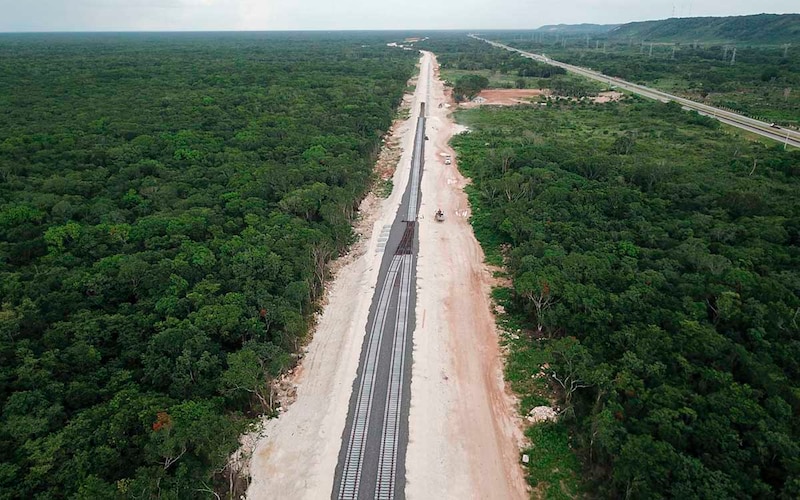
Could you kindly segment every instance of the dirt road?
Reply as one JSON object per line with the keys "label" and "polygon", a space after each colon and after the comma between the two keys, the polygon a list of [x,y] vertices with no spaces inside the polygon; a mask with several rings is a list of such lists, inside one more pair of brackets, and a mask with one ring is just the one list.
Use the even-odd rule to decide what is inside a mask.
{"label": "dirt road", "polygon": [[[526,498],[528,494],[519,461],[519,443],[522,438],[516,419],[514,402],[505,390],[502,371],[503,365],[494,318],[490,308],[490,274],[483,262],[484,256],[468,222],[469,206],[463,189],[467,181],[456,169],[457,160],[446,166],[443,154],[453,154],[448,144],[455,130],[438,70],[429,94],[427,133],[430,139],[426,148],[425,172],[422,179],[419,231],[418,289],[414,343],[407,461],[406,494],[409,499],[449,498],[502,499]],[[432,217],[438,208],[446,213],[446,222],[436,223]]]}

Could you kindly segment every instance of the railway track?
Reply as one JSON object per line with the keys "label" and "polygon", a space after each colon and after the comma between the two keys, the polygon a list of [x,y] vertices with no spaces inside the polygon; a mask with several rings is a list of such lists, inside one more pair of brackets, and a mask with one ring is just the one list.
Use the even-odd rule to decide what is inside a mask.
{"label": "railway track", "polygon": [[340,500],[358,498],[361,477],[364,461],[364,454],[368,433],[377,373],[378,357],[389,310],[389,299],[401,267],[400,259],[393,258],[388,272],[382,286],[376,317],[369,334],[368,349],[358,393],[355,415],[348,442],[346,458],[338,496]]}
{"label": "railway track", "polygon": [[422,102],[416,126],[406,207],[401,204],[392,230],[399,238],[395,237],[396,246],[387,245],[387,250],[393,248],[393,252],[384,254],[389,263],[385,273],[380,279],[373,305],[373,313],[367,327],[367,334],[361,367],[354,389],[354,397],[344,435],[332,498],[342,500],[365,498],[388,500],[403,496],[398,477],[404,451],[403,425],[408,416],[403,411],[407,400],[406,388],[410,379],[410,341],[413,325],[414,290],[416,257],[415,248],[421,179],[424,155],[425,131],[425,104]]}
{"label": "railway track", "polygon": [[394,499],[398,452],[398,441],[400,436],[401,410],[403,391],[403,381],[405,369],[405,354],[408,335],[409,298],[411,293],[411,274],[412,256],[408,254],[399,254],[394,257],[399,259],[402,270],[396,283],[399,287],[399,303],[394,342],[390,364],[390,373],[389,390],[384,413],[380,457],[378,465],[378,474],[375,495],[375,499],[386,500]]}

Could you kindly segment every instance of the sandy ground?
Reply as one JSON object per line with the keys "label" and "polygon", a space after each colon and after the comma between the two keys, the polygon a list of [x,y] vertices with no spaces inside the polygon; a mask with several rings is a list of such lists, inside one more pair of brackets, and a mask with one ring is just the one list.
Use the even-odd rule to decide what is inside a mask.
{"label": "sandy ground", "polygon": [[[353,382],[355,378],[370,305],[380,264],[381,254],[377,252],[379,236],[383,227],[392,223],[408,181],[415,121],[413,117],[396,125],[392,136],[387,142],[399,141],[403,152],[394,174],[392,194],[384,201],[369,196],[362,205],[361,239],[338,269],[335,279],[329,283],[325,306],[312,340],[294,378],[297,388],[296,400],[279,418],[265,421],[249,465],[252,480],[246,496],[251,499],[321,499],[330,497]],[[410,104],[414,110],[425,97],[426,84],[419,82]],[[424,70],[426,62],[423,57],[421,64]]]}
{"label": "sandy ground", "polygon": [[[472,108],[489,105],[490,106],[511,106],[523,104],[532,104],[532,99],[541,96],[551,97],[553,93],[548,89],[485,89],[478,94],[472,101],[460,103],[458,107],[465,108]],[[616,91],[604,91],[589,99],[593,102],[598,103],[605,103],[618,101],[625,95],[620,92]],[[576,100],[574,97],[569,99]]]}
{"label": "sandy ground", "polygon": [[604,91],[606,92],[601,92],[595,97],[591,100],[596,103],[606,103],[611,102],[618,101],[625,95],[620,92],[614,91]]}
{"label": "sandy ground", "polygon": [[466,108],[477,107],[481,105],[494,105],[507,106],[523,104],[531,104],[530,99],[543,95],[549,95],[551,91],[544,89],[485,89],[479,93],[475,100],[468,102],[461,103],[460,106]]}
{"label": "sandy ground", "polygon": [[[519,446],[523,439],[515,409],[516,405],[505,386],[502,373],[503,363],[489,297],[491,276],[484,262],[484,256],[468,221],[470,210],[463,188],[468,182],[457,170],[457,160],[448,144],[456,128],[451,119],[447,103],[443,85],[437,76],[431,88],[427,134],[430,139],[426,147],[425,171],[422,180],[419,232],[418,288],[412,374],[406,495],[410,499],[505,499],[526,498],[528,494],[519,460]],[[436,223],[432,216],[439,207],[446,213],[446,222]],[[453,165],[445,165],[443,154],[453,154]]]}

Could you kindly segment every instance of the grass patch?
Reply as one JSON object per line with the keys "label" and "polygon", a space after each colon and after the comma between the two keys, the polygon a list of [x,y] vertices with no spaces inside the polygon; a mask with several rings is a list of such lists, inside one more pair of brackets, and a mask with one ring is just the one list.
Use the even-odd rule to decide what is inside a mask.
{"label": "grass patch", "polygon": [[377,185],[376,192],[380,198],[388,198],[391,194],[393,190],[393,182],[392,178],[383,180],[379,180]]}
{"label": "grass patch", "polygon": [[565,424],[548,422],[531,426],[525,433],[532,445],[524,451],[531,457],[529,463],[525,464],[528,475],[528,483],[539,491],[542,498],[555,500],[572,499],[580,496],[581,489],[578,481],[580,465],[570,445],[570,440],[568,429]]}

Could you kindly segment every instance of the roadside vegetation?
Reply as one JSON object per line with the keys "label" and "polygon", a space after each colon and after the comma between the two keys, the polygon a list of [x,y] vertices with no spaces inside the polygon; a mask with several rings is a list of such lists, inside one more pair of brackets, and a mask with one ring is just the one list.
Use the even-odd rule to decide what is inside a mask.
{"label": "roadside vegetation", "polygon": [[796,43],[800,34],[800,15],[764,15],[739,18],[716,18],[677,19],[628,24],[607,33],[555,32],[550,33],[528,32],[485,34],[488,38],[528,51],[545,54],[556,60],[590,68],[611,76],[618,77],[711,105],[727,108],[755,118],[785,126],[800,127],[800,44]]}
{"label": "roadside vegetation", "polygon": [[483,42],[460,35],[441,38],[432,38],[423,42],[421,46],[436,53],[441,69],[441,74],[446,83],[453,87],[454,98],[458,101],[472,100],[482,89],[506,88],[508,89],[543,88],[551,89],[556,95],[578,97],[595,95],[606,88],[597,83],[570,75],[562,68],[538,62],[509,51],[502,51]]}
{"label": "roadside vegetation", "polygon": [[611,498],[795,498],[800,495],[800,425],[796,416],[800,410],[800,315],[800,201],[800,152],[745,141],[713,120],[681,110],[679,106],[635,99],[595,105],[560,101],[548,107],[481,108],[459,112],[458,119],[472,130],[453,139],[461,169],[474,180],[469,192],[474,211],[473,226],[489,256],[501,256],[512,285],[494,292],[509,347],[507,378],[520,396],[523,416],[534,406],[550,404],[560,409],[559,423],[537,424],[526,432],[531,441],[529,475],[537,496],[552,499],[587,494]]}
{"label": "roadside vegetation", "polygon": [[226,462],[240,434],[255,415],[275,413],[278,402],[271,382],[295,363],[322,291],[326,263],[348,247],[358,204],[373,183],[372,165],[418,57],[416,53],[387,48],[381,35],[238,34],[0,35],[0,190],[0,498],[200,498],[215,490],[237,497],[243,491],[228,488]]}

